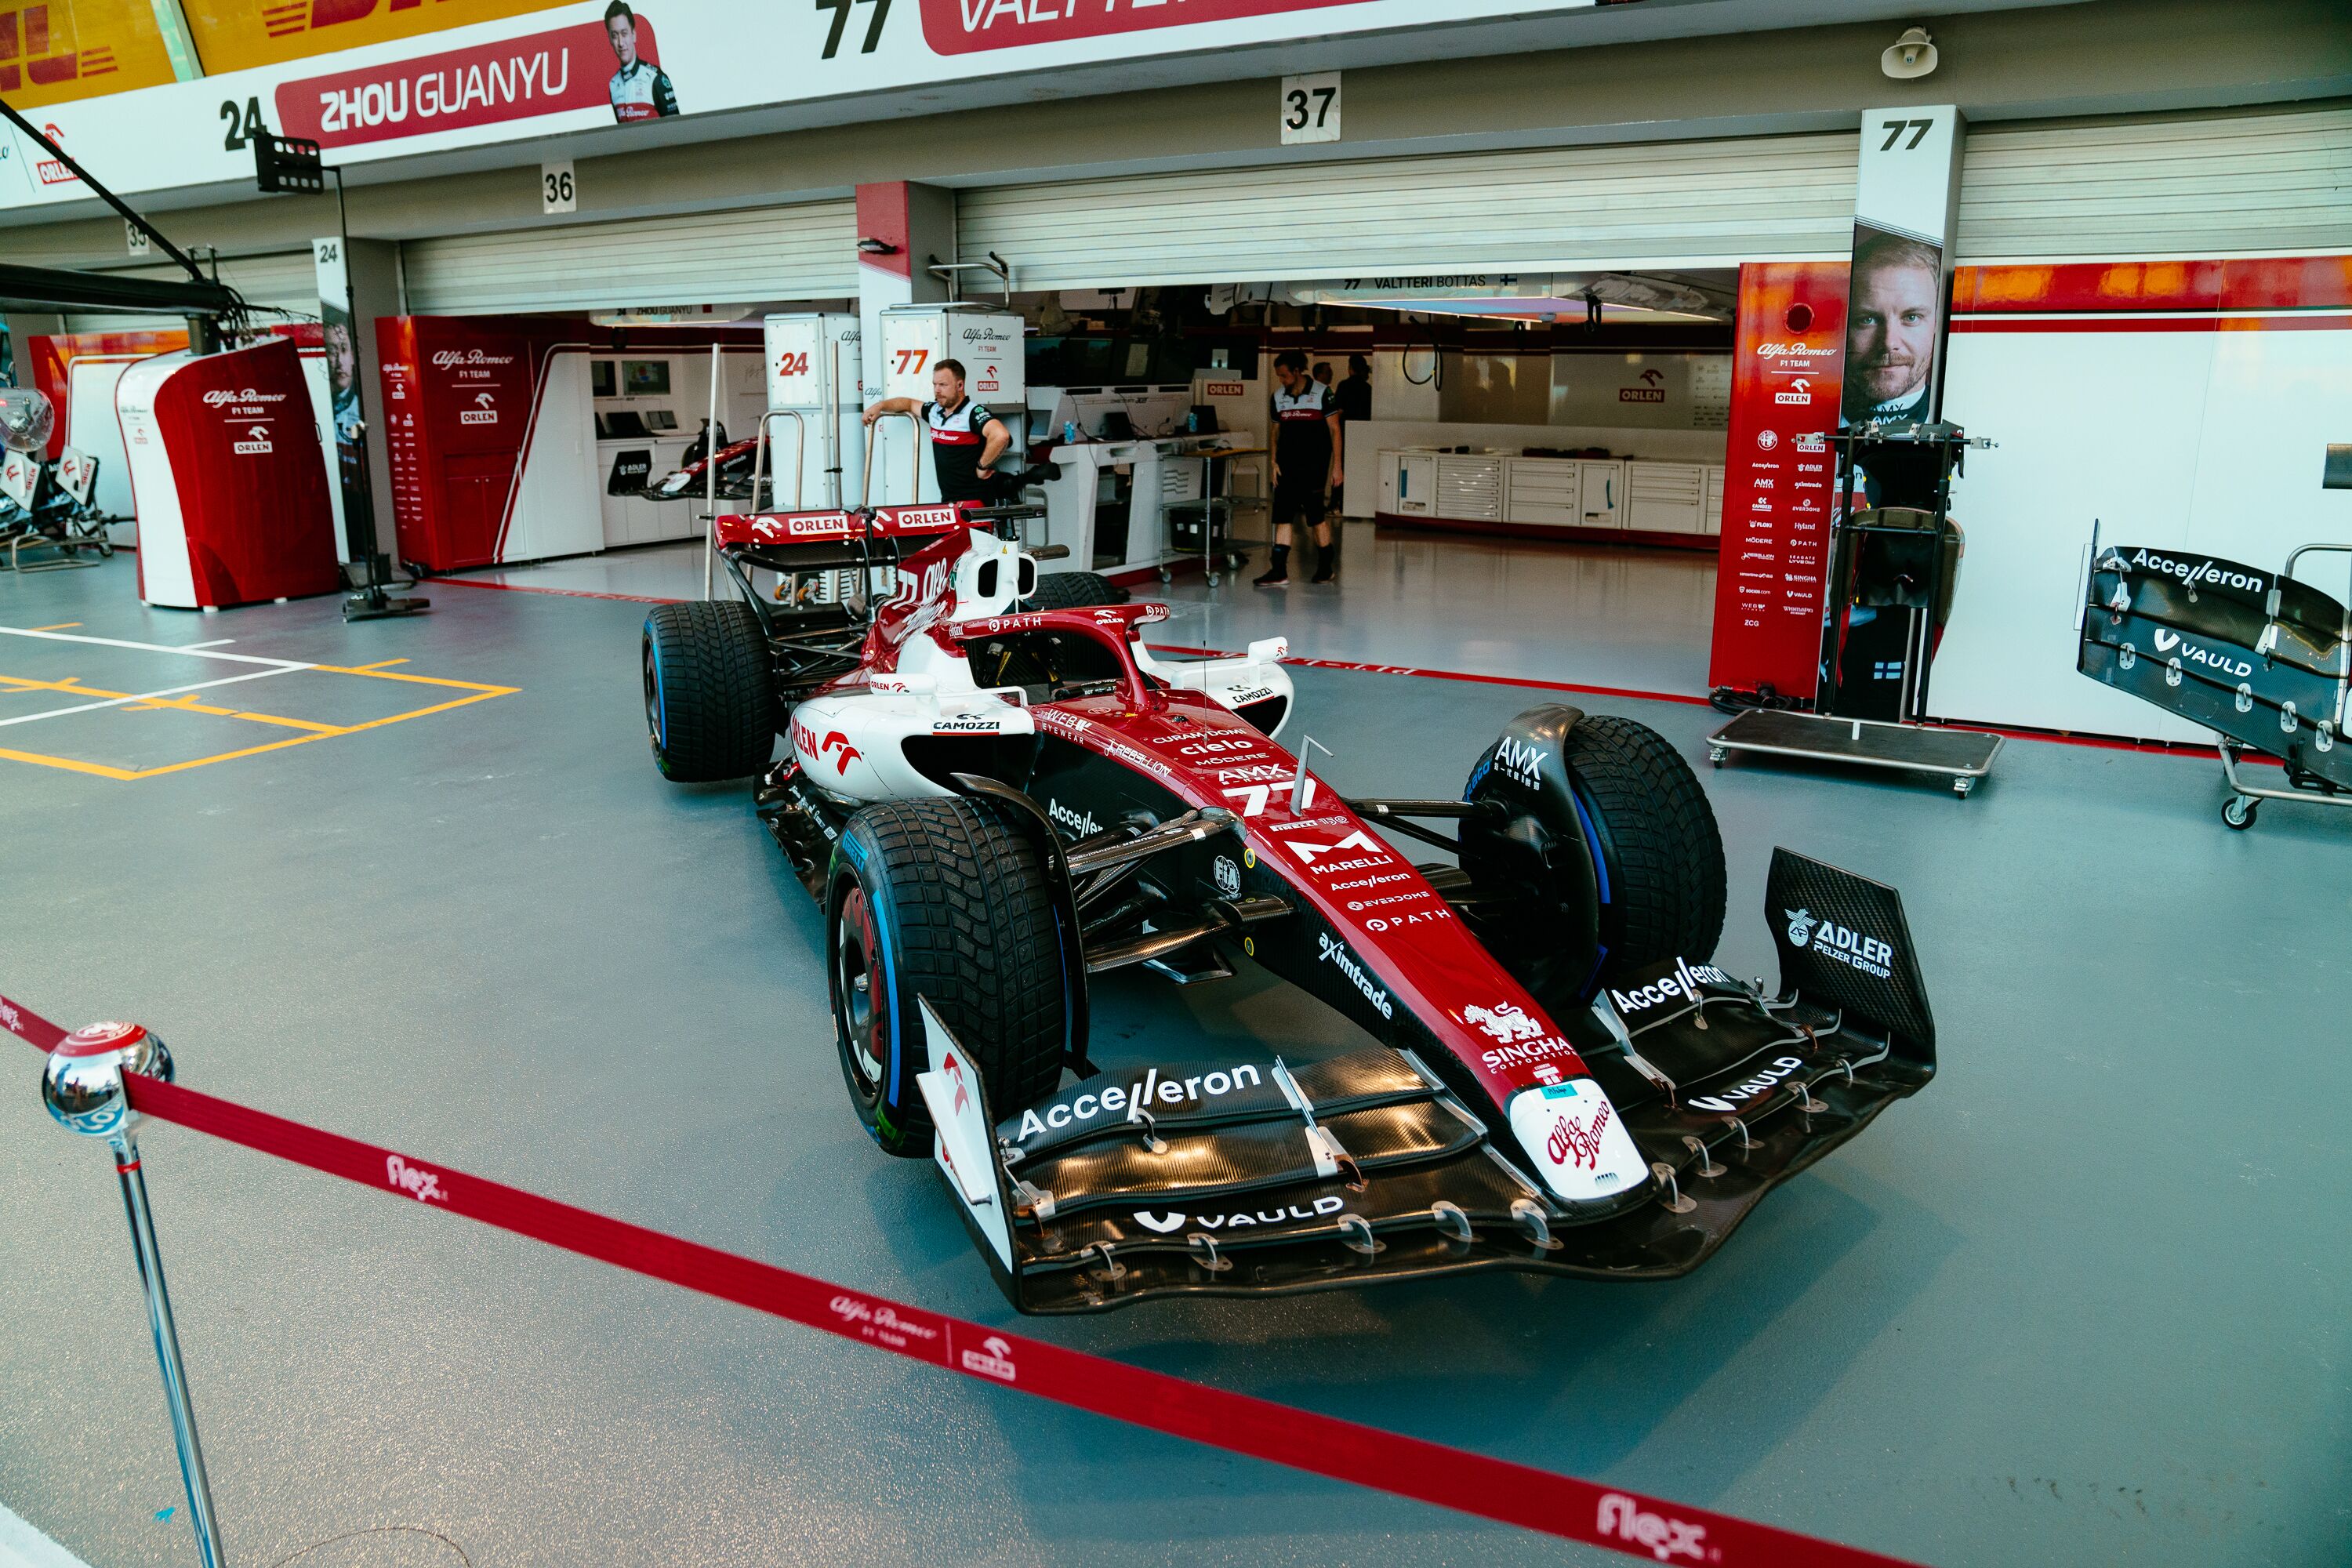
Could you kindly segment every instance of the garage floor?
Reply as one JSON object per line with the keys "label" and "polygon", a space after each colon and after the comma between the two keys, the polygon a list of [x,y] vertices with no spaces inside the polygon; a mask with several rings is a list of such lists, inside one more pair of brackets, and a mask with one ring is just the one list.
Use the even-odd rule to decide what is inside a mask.
{"label": "garage floor", "polygon": [[[1761,877],[1772,844],[1797,846],[1902,888],[1941,1026],[1938,1080],[1784,1191],[1696,1278],[1645,1288],[1494,1278],[1276,1301],[1163,1304],[1027,1331],[1214,1384],[1938,1564],[2340,1564],[2352,1557],[2352,1172],[2337,1112],[2352,1097],[2340,973],[2352,915],[2352,820],[2274,804],[2250,834],[2223,831],[2210,761],[2017,742],[1979,793],[1738,764],[1705,775],[1732,851],[1728,965],[1769,968]],[[0,579],[0,987],[66,1022],[131,1016],[168,1038],[188,1084],[675,1232],[988,1323],[1012,1321],[928,1167],[884,1158],[859,1133],[838,1082],[810,908],[734,787],[668,787],[646,760],[635,684],[637,604],[435,584],[430,617],[344,627],[325,601],[202,616],[140,608],[126,559],[101,570]],[[147,1165],[232,1560],[315,1568],[597,1563],[1485,1563],[1622,1562],[995,1392],[163,1127],[146,1139]],[[0,1119],[0,1500],[97,1568],[193,1561],[156,1377],[111,1173],[39,1111],[28,1052]],[[1508,715],[1545,694],[1444,679],[1302,668],[1302,712],[1341,788],[1444,793]],[[1348,1030],[1317,1005],[1248,975],[1192,991],[1122,977],[1098,988],[1097,1050],[1112,1066],[1223,1037],[1338,1042]],[[1400,589],[1386,615],[1333,629],[1398,662],[1465,668],[1448,624]],[[1584,699],[1657,725],[1696,758],[1715,715],[1693,704]],[[1255,611],[1203,610],[1202,641],[1233,642]],[[1593,679],[1569,657],[1528,674]]]}

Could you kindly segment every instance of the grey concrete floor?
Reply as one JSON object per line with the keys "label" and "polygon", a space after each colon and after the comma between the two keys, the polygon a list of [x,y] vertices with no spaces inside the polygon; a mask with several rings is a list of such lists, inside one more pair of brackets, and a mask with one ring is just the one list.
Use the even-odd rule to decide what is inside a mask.
{"label": "grey concrete floor", "polygon": [[[1943,1035],[1938,1080],[1774,1198],[1706,1270],[1667,1287],[1497,1278],[1267,1302],[1177,1303],[1022,1327],[1054,1341],[1336,1415],[1942,1564],[2340,1564],[2352,1559],[2352,1261],[2341,1239],[2352,1189],[2340,1109],[2352,1096],[2340,968],[2352,921],[2352,821],[2273,805],[2251,834],[2222,830],[2211,762],[2019,742],[1972,799],[1927,785],[1737,764],[1705,775],[1730,848],[1734,910],[1722,956],[1743,973],[1769,968],[1760,888],[1770,846],[1787,842],[1902,888]],[[0,758],[0,987],[68,1023],[127,1015],[163,1033],[191,1085],[845,1283],[993,1323],[1012,1322],[928,1166],[884,1158],[859,1133],[838,1081],[815,947],[819,921],[733,787],[667,786],[646,757],[635,681],[638,605],[438,586],[428,619],[342,626],[330,600],[201,617],[140,608],[124,563],[0,584],[0,624],[333,664],[372,665],[515,690],[394,724],[130,782]],[[147,1137],[148,1168],[233,1562],[328,1568],[477,1563],[1493,1563],[1624,1561],[1209,1451],[946,1375],[163,1127]],[[192,1559],[157,1382],[108,1162],[48,1124],[26,1051],[0,1121],[0,1500],[98,1568]],[[1503,720],[1542,693],[1412,678],[1301,669],[1302,716],[1343,788],[1449,792]],[[1340,1040],[1346,1026],[1298,996],[1248,976],[1186,992],[1129,979],[1098,989],[1097,1053],[1112,1063],[1223,1038]],[[286,733],[254,719],[116,708],[0,729],[0,748],[151,768]],[[0,635],[0,675],[136,692],[190,679],[181,657]],[[300,672],[195,694],[205,704],[336,725],[386,716],[381,683]],[[1715,717],[1701,707],[1590,700],[1657,725],[1696,758]],[[0,692],[0,721],[69,701]]]}

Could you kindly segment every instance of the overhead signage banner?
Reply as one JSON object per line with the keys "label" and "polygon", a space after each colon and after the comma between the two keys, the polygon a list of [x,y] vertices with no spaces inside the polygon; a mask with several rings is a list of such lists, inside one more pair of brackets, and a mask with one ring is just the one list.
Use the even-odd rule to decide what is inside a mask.
{"label": "overhead signage banner", "polygon": [[205,70],[214,76],[313,57],[552,8],[562,0],[181,0],[182,9]]}
{"label": "overhead signage banner", "polygon": [[[782,5],[746,0],[635,0],[610,15],[608,0],[537,7],[517,0],[260,0],[257,14],[224,0],[193,0],[187,10],[209,75],[56,108],[60,140],[101,179],[126,195],[202,186],[251,187],[250,137],[263,132],[314,137],[343,165],[692,115],[957,87],[973,80],[972,52],[988,50],[987,75],[996,81],[1087,66],[1195,56],[1222,68],[1231,49],[1341,35],[1451,27],[1587,11],[1592,0],[924,0],[893,8],[884,0],[830,0]],[[0,143],[0,207],[88,198],[79,182],[44,184],[33,178],[25,142],[11,130]],[[89,4],[144,11],[140,0],[89,0]],[[114,44],[120,74],[131,77],[124,44]]]}
{"label": "overhead signage banner", "polygon": [[0,94],[19,111],[173,81],[173,71],[150,0],[0,0]]}

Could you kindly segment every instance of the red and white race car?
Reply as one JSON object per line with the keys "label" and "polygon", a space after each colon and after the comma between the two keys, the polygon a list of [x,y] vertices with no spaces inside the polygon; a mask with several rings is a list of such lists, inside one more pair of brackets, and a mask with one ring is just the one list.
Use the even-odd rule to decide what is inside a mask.
{"label": "red and white race car", "polygon": [[[886,1152],[934,1158],[1002,1287],[1024,1312],[1097,1311],[1167,1293],[1274,1293],[1503,1267],[1622,1279],[1679,1277],[1706,1258],[1772,1185],[1819,1158],[1933,1075],[1933,1022],[1895,890],[1782,848],[1766,890],[1782,973],[1770,993],[1708,963],[1723,921],[1726,876],[1717,824],[1694,773],[1668,742],[1639,723],[1549,704],[1522,712],[1470,767],[1460,800],[1344,799],[1277,741],[1294,703],[1280,638],[1234,658],[1160,663],[1137,634],[1166,615],[1081,572],[1046,575],[1008,534],[1013,513],[946,505],[721,519],[721,554],[741,596],[656,608],[643,629],[644,693],[655,759],[674,781],[756,777],[755,807],[825,913],[827,968],[842,1068],[858,1117]],[[1265,1046],[1098,1071],[1087,1055],[1090,976],[1138,965],[1181,984],[1228,977],[1240,963],[1262,964],[1360,1024],[1370,1040],[1339,1054]]]}

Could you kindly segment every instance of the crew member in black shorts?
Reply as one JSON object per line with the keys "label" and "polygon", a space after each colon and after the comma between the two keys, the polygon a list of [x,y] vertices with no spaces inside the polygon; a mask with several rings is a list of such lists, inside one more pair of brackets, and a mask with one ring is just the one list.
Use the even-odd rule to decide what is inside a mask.
{"label": "crew member in black shorts", "polygon": [[1328,389],[1308,377],[1307,357],[1298,351],[1284,351],[1274,361],[1279,389],[1272,399],[1275,419],[1273,513],[1276,530],[1269,570],[1255,581],[1259,587],[1287,586],[1294,521],[1303,520],[1312,525],[1320,554],[1314,584],[1331,582],[1337,556],[1331,524],[1325,513],[1325,485],[1337,489],[1343,481],[1340,439],[1341,415]]}
{"label": "crew member in black shorts", "polygon": [[1000,418],[965,395],[965,367],[951,357],[940,362],[933,373],[934,401],[919,404],[905,397],[881,399],[866,409],[863,422],[869,426],[886,414],[915,414],[929,432],[941,501],[987,500],[996,464],[1010,443],[1010,431]]}

